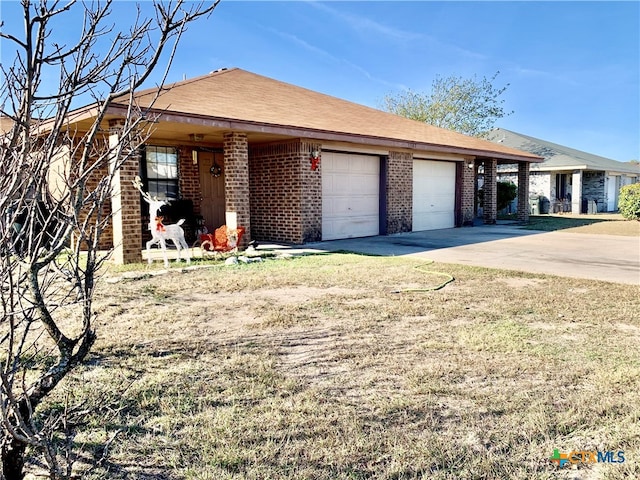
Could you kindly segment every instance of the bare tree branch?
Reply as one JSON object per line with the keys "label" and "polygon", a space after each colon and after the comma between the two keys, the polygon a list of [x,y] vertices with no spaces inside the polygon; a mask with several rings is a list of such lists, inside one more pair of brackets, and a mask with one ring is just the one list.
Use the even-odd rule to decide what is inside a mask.
{"label": "bare tree branch", "polygon": [[[47,463],[51,478],[69,478],[72,474],[68,443],[61,447],[53,441],[55,428],[69,429],[67,408],[60,417],[40,419],[42,403],[63,379],[86,359],[95,341],[93,295],[100,269],[109,253],[100,251],[101,239],[109,226],[113,179],[123,165],[137,158],[139,146],[149,137],[153,124],[146,119],[147,111],[135,104],[134,95],[162,62],[166,63],[159,85],[165,82],[178,44],[189,24],[212,13],[219,2],[153,1],[153,14],[145,15],[141,6],[128,29],[109,19],[115,4],[109,0],[86,3],[75,0],[21,0],[24,22],[23,36],[6,32],[0,23],[0,37],[9,42],[16,53],[12,61],[0,65],[0,115],[13,121],[10,131],[0,133],[0,306],[3,315],[0,324],[0,478],[23,478],[27,445]],[[55,27],[79,8],[83,14],[76,41],[66,45],[53,41]],[[116,144],[110,144],[102,125],[116,99],[120,105],[128,104]],[[76,101],[85,94],[93,99],[91,124],[79,131],[70,119]],[[55,72],[58,80],[56,89],[47,89],[43,79]],[[59,463],[66,458],[67,467]]]}

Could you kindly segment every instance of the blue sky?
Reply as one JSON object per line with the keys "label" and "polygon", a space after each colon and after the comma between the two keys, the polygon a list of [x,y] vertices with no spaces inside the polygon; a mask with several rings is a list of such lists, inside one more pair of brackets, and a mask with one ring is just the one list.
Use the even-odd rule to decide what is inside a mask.
{"label": "blue sky", "polygon": [[[181,44],[169,81],[197,76],[222,67],[236,67],[345,99],[377,108],[385,95],[408,89],[427,92],[436,76],[490,77],[499,71],[495,86],[510,85],[504,95],[506,109],[515,113],[498,121],[497,126],[621,161],[640,159],[640,1],[598,2],[554,1],[546,2],[370,1],[348,2],[267,1],[255,2],[223,0],[210,18],[191,26]],[[2,17],[8,23],[17,4],[2,0]],[[131,8],[131,2],[117,2],[114,10],[124,12]]]}

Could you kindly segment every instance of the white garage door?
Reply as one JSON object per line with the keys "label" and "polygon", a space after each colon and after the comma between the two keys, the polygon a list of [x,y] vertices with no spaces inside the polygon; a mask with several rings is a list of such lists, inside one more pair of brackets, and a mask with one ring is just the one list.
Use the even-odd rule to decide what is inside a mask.
{"label": "white garage door", "polygon": [[455,227],[455,198],[456,164],[452,162],[421,160],[414,160],[413,165],[413,231],[417,231],[448,228]]}
{"label": "white garage door", "polygon": [[379,231],[379,187],[380,161],[378,157],[364,155],[328,152],[322,152],[322,239],[326,240],[377,235]]}

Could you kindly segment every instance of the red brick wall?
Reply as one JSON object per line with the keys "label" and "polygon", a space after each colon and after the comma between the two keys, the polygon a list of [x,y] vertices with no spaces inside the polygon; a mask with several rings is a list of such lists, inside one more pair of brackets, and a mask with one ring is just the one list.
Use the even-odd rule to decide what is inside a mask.
{"label": "red brick wall", "polygon": [[457,179],[460,183],[459,193],[460,191],[460,219],[462,225],[473,225],[475,213],[475,168],[473,163],[465,161],[465,162],[459,164],[460,174]]}
{"label": "red brick wall", "polygon": [[483,202],[483,216],[485,224],[495,224],[497,219],[497,159],[485,159],[484,164]]}
{"label": "red brick wall", "polygon": [[300,158],[302,193],[301,194],[302,230],[302,243],[320,241],[322,237],[322,163],[321,158],[315,170],[311,170],[311,154],[314,150],[321,151],[321,145],[304,141],[300,143],[301,160]]}
{"label": "red brick wall", "polygon": [[[141,252],[141,221],[140,198],[139,192],[133,188],[132,182],[139,173],[139,158],[137,157],[129,160],[121,167],[119,173],[121,189],[120,196],[121,197],[122,241],[123,263],[135,263],[142,261]],[[118,241],[114,238],[114,242],[117,246]],[[117,227],[113,230],[117,231]]]}
{"label": "red brick wall", "polygon": [[[103,205],[101,212],[99,212],[101,218],[109,218],[108,222],[103,231],[99,243],[99,249],[104,250],[108,250],[112,248],[114,244],[113,241],[113,225],[110,217],[112,212],[111,203],[108,199]],[[86,186],[87,190],[85,193],[85,197],[95,190],[102,178],[108,175],[108,168],[105,166],[88,178]],[[82,215],[82,220],[86,219],[86,215]]]}
{"label": "red brick wall", "polygon": [[201,195],[200,187],[199,168],[198,164],[193,165],[192,146],[178,146],[179,158],[179,199],[192,200],[194,209],[194,215],[200,215],[200,201]]}
{"label": "red brick wall", "polygon": [[[102,250],[110,250],[113,246],[113,226],[111,217],[112,211],[111,200],[107,198],[100,211],[92,213],[92,217],[87,223],[90,227],[95,224],[98,219],[97,214],[103,223],[103,230],[97,247]],[[88,177],[85,186],[84,198],[89,198],[96,189],[103,178],[107,176],[109,172],[108,167],[105,160],[105,164]],[[74,148],[75,155],[74,160],[68,173],[72,179],[77,178],[80,158],[81,152],[81,148]],[[81,224],[87,220],[87,209],[81,209],[79,217]],[[74,243],[80,238],[78,231],[72,234]],[[86,235],[92,236],[92,232],[87,230]],[[86,249],[86,245],[81,245],[82,250]],[[97,159],[90,159],[89,162],[95,162]],[[87,238],[87,241],[91,242],[93,238]]]}
{"label": "red brick wall", "polygon": [[530,210],[529,201],[530,164],[527,162],[518,163],[518,195],[517,216],[518,220],[525,222],[529,221]]}
{"label": "red brick wall", "polygon": [[252,234],[255,239],[299,244],[321,239],[321,167],[312,172],[310,160],[311,151],[320,149],[320,145],[298,140],[290,142],[252,146],[250,152],[250,183]]}
{"label": "red brick wall", "polygon": [[411,153],[390,151],[387,163],[386,174],[386,233],[389,234],[412,231],[413,178],[413,156]]}
{"label": "red brick wall", "polygon": [[246,246],[252,237],[250,210],[249,177],[248,143],[246,134],[237,132],[228,132],[223,134],[224,142],[225,186],[225,200],[227,212],[235,212],[237,215],[237,225],[245,228],[245,233],[242,238],[241,246]]}

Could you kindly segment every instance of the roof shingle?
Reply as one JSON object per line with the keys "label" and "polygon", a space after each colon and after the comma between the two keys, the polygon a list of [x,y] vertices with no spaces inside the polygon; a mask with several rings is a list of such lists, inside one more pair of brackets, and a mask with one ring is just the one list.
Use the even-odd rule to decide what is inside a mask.
{"label": "roof shingle", "polygon": [[[501,158],[515,158],[528,161],[535,161],[539,158],[533,154],[409,119],[242,70],[235,68],[216,71],[206,75],[168,85],[153,105],[155,109],[187,114],[278,126],[299,128],[373,138],[397,140],[419,144],[452,147],[465,150],[478,151]],[[141,106],[147,107],[158,90],[154,88],[138,92],[135,97]]]}
{"label": "roof shingle", "polygon": [[544,162],[532,165],[531,169],[536,171],[582,169],[598,171],[612,171],[640,175],[640,165],[622,162],[592,154],[582,151],[504,129],[499,128],[492,131],[489,137],[491,141],[500,143],[506,146],[529,152],[544,158]]}

